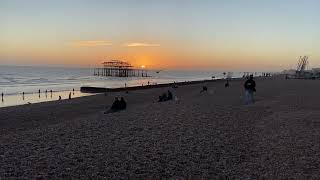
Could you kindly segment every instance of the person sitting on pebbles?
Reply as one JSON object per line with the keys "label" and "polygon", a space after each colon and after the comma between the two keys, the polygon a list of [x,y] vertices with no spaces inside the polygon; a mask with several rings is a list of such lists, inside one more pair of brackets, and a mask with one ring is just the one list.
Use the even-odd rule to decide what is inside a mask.
{"label": "person sitting on pebbles", "polygon": [[126,108],[126,100],[125,102],[124,97],[121,97],[121,99],[119,103],[119,110],[125,110]]}
{"label": "person sitting on pebbles", "polygon": [[163,94],[159,96],[159,98],[158,102],[162,102],[167,100],[167,95],[168,94],[164,93]]}
{"label": "person sitting on pebbles", "polygon": [[167,93],[163,93],[160,97],[159,95],[159,99],[158,102],[162,102],[170,100],[173,100],[173,95],[171,91],[169,90],[168,89]]}
{"label": "person sitting on pebbles", "polygon": [[126,103],[123,97],[122,96],[120,101],[118,97],[115,97],[115,99],[111,107],[108,111],[104,112],[104,114],[111,113],[126,109]]}
{"label": "person sitting on pebbles", "polygon": [[203,86],[202,91],[201,89],[200,93],[205,92],[209,91],[208,90],[207,86]]}

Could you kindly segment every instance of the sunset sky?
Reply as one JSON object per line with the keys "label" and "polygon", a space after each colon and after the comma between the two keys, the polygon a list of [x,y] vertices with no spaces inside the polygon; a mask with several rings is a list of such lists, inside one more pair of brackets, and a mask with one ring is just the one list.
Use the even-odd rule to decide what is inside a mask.
{"label": "sunset sky", "polygon": [[298,56],[309,55],[311,66],[320,67],[320,0],[314,0],[0,0],[0,64],[29,65],[36,65],[95,66],[108,59],[124,59],[137,66],[144,65],[149,68],[192,69],[260,70],[277,70],[295,67]]}

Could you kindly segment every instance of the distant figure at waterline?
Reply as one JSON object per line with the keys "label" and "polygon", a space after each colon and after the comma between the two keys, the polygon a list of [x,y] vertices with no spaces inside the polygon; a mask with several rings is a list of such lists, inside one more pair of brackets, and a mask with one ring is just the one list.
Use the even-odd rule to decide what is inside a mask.
{"label": "distant figure at waterline", "polygon": [[168,94],[164,93],[163,94],[159,96],[158,102],[163,102],[167,100],[167,95]]}
{"label": "distant figure at waterline", "polygon": [[69,100],[71,100],[71,91],[69,94]]}
{"label": "distant figure at waterline", "polygon": [[59,98],[60,101],[62,99],[60,95]]}
{"label": "distant figure at waterline", "polygon": [[2,92],[1,96],[2,98],[2,102],[4,102],[4,94]]}

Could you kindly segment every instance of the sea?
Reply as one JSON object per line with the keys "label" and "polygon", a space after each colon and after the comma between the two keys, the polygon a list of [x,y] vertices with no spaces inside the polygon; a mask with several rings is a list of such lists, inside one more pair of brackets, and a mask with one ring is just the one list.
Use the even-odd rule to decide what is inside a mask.
{"label": "sea", "polygon": [[21,66],[0,66],[0,95],[3,93],[3,98],[0,96],[0,108],[3,107],[52,101],[58,100],[59,96],[63,99],[68,99],[70,92],[73,98],[92,95],[90,94],[80,92],[80,87],[85,86],[111,88],[137,86],[151,84],[158,84],[200,80],[219,79],[227,77],[225,76],[240,77],[244,74],[239,72],[228,73],[224,74],[223,72],[215,71],[201,71],[179,70],[164,70],[160,71],[152,70],[148,70],[148,77],[129,77],[125,78],[121,77],[110,77],[94,76],[93,68],[55,67],[43,67]]}

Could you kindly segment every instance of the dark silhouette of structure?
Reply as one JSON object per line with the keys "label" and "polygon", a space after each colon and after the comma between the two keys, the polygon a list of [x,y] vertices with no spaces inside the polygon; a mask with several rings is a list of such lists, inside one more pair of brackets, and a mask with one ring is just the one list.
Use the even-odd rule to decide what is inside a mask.
{"label": "dark silhouette of structure", "polygon": [[101,68],[95,68],[94,71],[94,75],[97,76],[104,76],[123,77],[148,77],[147,70],[141,69],[136,69],[129,63],[124,61],[118,60],[111,60],[102,63],[103,67]]}
{"label": "dark silhouette of structure", "polygon": [[300,56],[297,66],[296,74],[296,78],[304,78],[304,77],[306,73],[306,71],[305,71],[308,64],[308,56]]}

